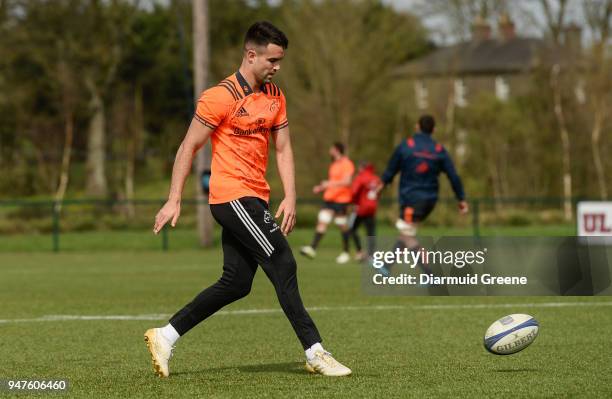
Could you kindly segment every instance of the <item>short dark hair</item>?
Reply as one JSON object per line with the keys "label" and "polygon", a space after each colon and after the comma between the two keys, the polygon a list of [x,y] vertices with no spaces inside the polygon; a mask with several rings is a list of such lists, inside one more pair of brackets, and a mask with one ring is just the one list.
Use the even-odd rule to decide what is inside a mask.
{"label": "short dark hair", "polygon": [[288,40],[286,36],[283,32],[268,21],[259,21],[251,25],[245,36],[244,43],[245,49],[248,43],[252,43],[256,45],[266,47],[269,43],[275,44],[287,50],[288,45]]}
{"label": "short dark hair", "polygon": [[420,117],[418,122],[420,130],[425,133],[431,134],[433,132],[435,125],[435,119],[430,115],[424,115]]}
{"label": "short dark hair", "polygon": [[342,154],[344,154],[345,148],[344,144],[340,142],[334,142],[333,145],[334,148],[336,148],[336,150]]}

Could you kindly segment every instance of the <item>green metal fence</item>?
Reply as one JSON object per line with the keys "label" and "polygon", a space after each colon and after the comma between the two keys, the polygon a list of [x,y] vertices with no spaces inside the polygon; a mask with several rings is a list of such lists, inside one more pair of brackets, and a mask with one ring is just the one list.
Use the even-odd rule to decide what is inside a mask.
{"label": "green metal fence", "polygon": [[[46,200],[0,200],[0,242],[6,242],[9,250],[26,251],[34,247],[57,252],[64,248],[63,237],[70,237],[70,248],[87,249],[90,244],[82,237],[93,232],[107,231],[124,232],[124,238],[116,238],[115,247],[126,248],[138,247],[168,251],[171,242],[168,228],[163,229],[158,237],[144,233],[152,230],[154,216],[166,200],[155,199],[135,200],[130,201],[80,199],[57,202]],[[456,210],[456,201],[452,199],[441,199],[432,215],[425,224],[445,235],[468,235],[479,236],[490,233],[499,227],[512,228],[512,234],[573,234],[574,221],[565,219],[563,213],[564,200],[560,198],[473,198],[469,200],[470,212],[467,217],[458,217]],[[179,227],[171,233],[197,248],[196,225],[197,200],[183,200]],[[316,222],[316,216],[322,201],[317,198],[306,198],[298,200],[298,224],[303,227],[313,227]],[[396,199],[382,198],[377,218],[380,225],[391,227],[398,214]],[[92,240],[99,240],[101,248],[108,237],[102,234]],[[572,200],[572,209],[576,209],[577,198]],[[271,209],[279,200],[271,199]]]}

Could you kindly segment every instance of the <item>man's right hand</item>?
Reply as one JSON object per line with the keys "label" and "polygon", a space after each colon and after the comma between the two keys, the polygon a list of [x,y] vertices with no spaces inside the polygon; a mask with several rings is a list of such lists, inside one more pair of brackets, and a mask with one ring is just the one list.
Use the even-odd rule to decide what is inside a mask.
{"label": "man's right hand", "polygon": [[469,209],[469,207],[467,201],[461,201],[458,203],[459,213],[463,215],[468,213]]}
{"label": "man's right hand", "polygon": [[167,222],[171,220],[171,226],[174,228],[180,215],[180,200],[168,200],[156,215],[155,220],[153,231],[156,235],[159,233]]}
{"label": "man's right hand", "polygon": [[329,184],[330,183],[326,180],[325,180],[320,183],[320,184],[313,187],[313,192],[314,194],[318,194],[324,191],[325,191]]}

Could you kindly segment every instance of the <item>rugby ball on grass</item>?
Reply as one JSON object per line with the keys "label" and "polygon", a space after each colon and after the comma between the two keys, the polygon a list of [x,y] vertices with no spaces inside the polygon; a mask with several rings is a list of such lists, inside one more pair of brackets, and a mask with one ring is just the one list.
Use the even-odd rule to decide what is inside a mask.
{"label": "rugby ball on grass", "polygon": [[539,323],[532,316],[525,314],[511,314],[500,319],[494,322],[487,330],[484,337],[484,347],[491,353],[499,355],[509,355],[520,351],[524,349],[532,343],[538,335],[539,329]]}

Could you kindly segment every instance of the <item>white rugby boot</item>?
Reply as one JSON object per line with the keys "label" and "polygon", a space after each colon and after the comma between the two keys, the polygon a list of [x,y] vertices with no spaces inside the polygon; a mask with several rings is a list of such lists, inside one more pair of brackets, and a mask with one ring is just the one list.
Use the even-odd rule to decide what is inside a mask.
{"label": "white rugby boot", "polygon": [[331,353],[323,350],[316,350],[312,358],[308,359],[305,365],[305,368],[308,372],[321,374],[327,376],[347,376],[352,373],[351,369],[343,365],[332,357]]}
{"label": "white rugby boot", "polygon": [[146,331],[144,335],[144,339],[151,355],[153,367],[156,374],[160,377],[169,377],[169,371],[168,362],[172,356],[172,352],[174,348],[162,334],[160,328],[153,328]]}
{"label": "white rugby boot", "polygon": [[299,253],[311,259],[314,259],[316,256],[316,250],[310,246],[302,246]]}
{"label": "white rugby boot", "polygon": [[350,256],[348,252],[342,252],[336,259],[336,263],[341,264],[345,264],[349,262],[350,260]]}

